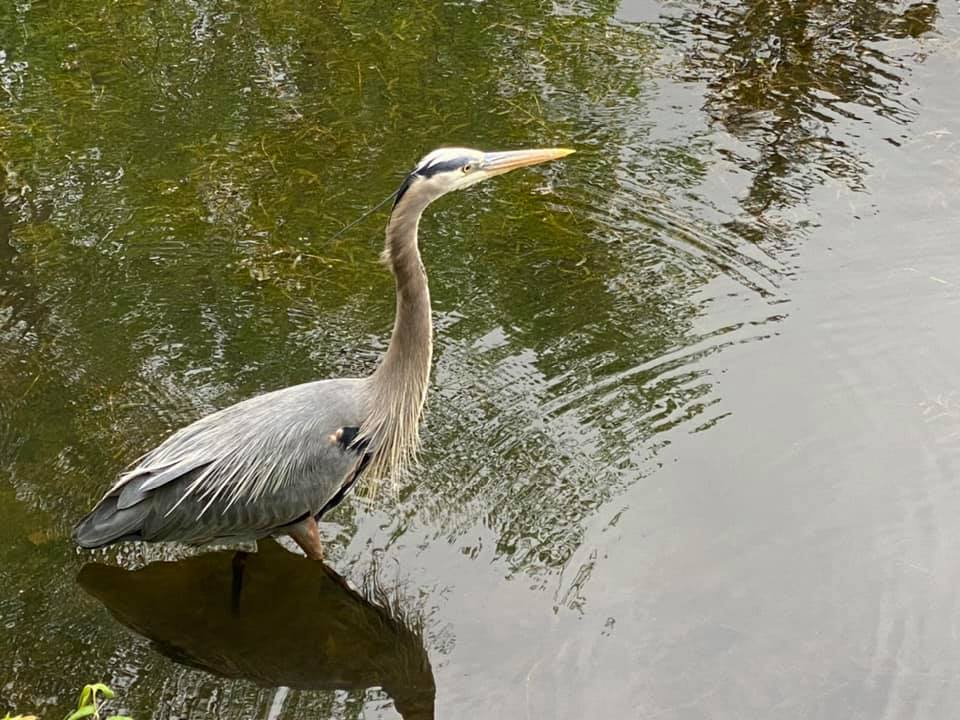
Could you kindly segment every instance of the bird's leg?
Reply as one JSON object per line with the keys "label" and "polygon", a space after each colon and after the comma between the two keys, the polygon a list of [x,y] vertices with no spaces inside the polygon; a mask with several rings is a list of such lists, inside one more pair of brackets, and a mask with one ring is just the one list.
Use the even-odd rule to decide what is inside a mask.
{"label": "bird's leg", "polygon": [[304,552],[308,558],[316,560],[323,560],[324,556],[323,547],[320,538],[318,526],[314,518],[309,516],[290,528],[288,534],[298,545]]}
{"label": "bird's leg", "polygon": [[231,607],[234,613],[239,610],[240,600],[240,596],[242,588],[244,571],[248,553],[244,551],[237,551],[234,555],[232,561],[232,577],[231,600]]}

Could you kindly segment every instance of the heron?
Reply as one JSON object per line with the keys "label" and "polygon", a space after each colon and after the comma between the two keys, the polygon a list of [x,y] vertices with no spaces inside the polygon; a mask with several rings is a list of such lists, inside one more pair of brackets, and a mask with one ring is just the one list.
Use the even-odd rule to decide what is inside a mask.
{"label": "heron", "polygon": [[413,461],[419,442],[419,425],[426,398],[432,355],[431,297],[418,243],[418,224],[426,207],[441,196],[513,170],[565,157],[574,150],[557,148],[486,152],[468,148],[440,148],[424,156],[398,187],[387,225],[382,259],[394,276],[396,296],[395,319],[388,347],[371,375],[364,377],[324,379],[263,393],[208,415],[178,430],[127,468],[74,530],[74,540],[82,548],[97,548],[125,541],[173,541],[191,545],[215,543],[248,543],[271,536],[289,535],[309,558],[320,560],[324,554],[317,521],[345,497],[362,475],[384,477],[402,472]]}

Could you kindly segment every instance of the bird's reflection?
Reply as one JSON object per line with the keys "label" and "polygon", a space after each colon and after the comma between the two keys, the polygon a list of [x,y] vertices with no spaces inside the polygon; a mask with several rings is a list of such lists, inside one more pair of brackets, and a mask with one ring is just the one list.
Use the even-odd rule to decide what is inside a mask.
{"label": "bird's reflection", "polygon": [[372,602],[349,587],[342,577],[323,564],[287,552],[271,541],[261,541],[259,551],[244,560],[241,598],[232,597],[235,581],[234,553],[217,551],[175,562],[158,562],[134,571],[100,564],[87,564],[79,573],[78,582],[85,591],[100,601],[119,622],[151,640],[159,651],[175,661],[228,678],[243,678],[268,687],[356,690],[379,687],[390,695],[404,720],[434,718],[435,683],[421,634],[386,602]]}

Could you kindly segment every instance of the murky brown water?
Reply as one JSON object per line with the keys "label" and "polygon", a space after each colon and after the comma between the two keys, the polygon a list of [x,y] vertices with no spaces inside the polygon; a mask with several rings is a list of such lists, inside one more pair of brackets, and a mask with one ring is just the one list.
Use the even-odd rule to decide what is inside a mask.
{"label": "murky brown water", "polygon": [[[942,718],[960,710],[956,621],[960,607],[960,415],[958,314],[960,310],[960,16],[954,3],[771,1],[432,4],[171,2],[61,3],[21,0],[0,7],[0,503],[0,707],[62,718],[82,684],[102,679],[118,691],[117,709],[142,718]],[[309,379],[369,371],[384,346],[394,310],[390,277],[377,264],[384,215],[331,242],[337,230],[391,191],[417,157],[441,143],[500,148],[561,144],[579,149],[569,160],[451,196],[432,209],[421,231],[439,335],[418,479],[374,500],[352,497],[325,524],[333,572],[267,545],[251,562],[249,604],[231,607],[229,552],[182,560],[178,548],[127,546],[104,553],[77,552],[69,528],[123,466],[181,424],[254,393]]]}

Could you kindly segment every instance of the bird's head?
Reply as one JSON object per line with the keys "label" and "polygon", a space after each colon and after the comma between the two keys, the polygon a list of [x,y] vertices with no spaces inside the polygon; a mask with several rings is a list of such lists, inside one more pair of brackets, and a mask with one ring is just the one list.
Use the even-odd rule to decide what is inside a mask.
{"label": "bird's head", "polygon": [[492,177],[520,168],[564,157],[574,152],[570,149],[557,148],[486,152],[468,148],[452,147],[437,149],[423,157],[412,172],[405,178],[396,195],[396,205],[406,197],[408,201],[417,199],[424,205],[447,193],[467,187]]}

